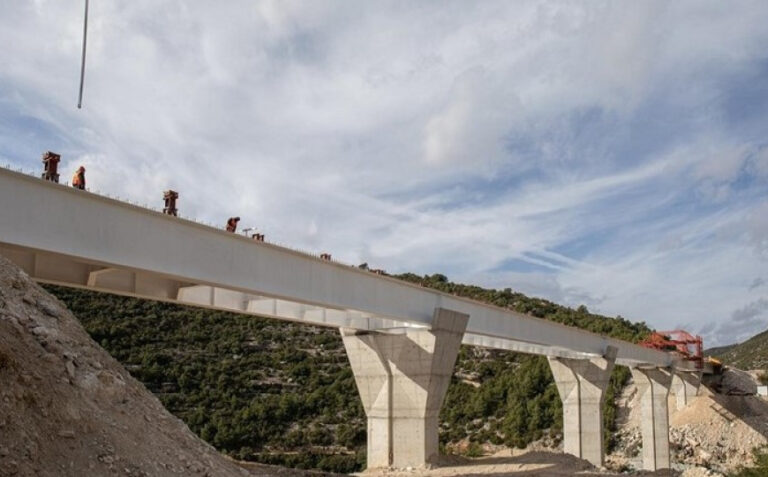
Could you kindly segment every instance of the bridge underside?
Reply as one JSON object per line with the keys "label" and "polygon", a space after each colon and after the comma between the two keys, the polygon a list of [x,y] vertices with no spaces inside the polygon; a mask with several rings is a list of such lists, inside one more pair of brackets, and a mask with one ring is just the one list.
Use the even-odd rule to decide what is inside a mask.
{"label": "bridge underside", "polygon": [[[429,329],[429,325],[399,320],[351,309],[335,309],[266,295],[256,294],[200,283],[195,283],[151,272],[135,270],[7,244],[0,243],[0,254],[17,264],[31,277],[39,282],[200,307],[299,322],[312,325],[399,334],[409,329]],[[599,358],[600,354],[579,352],[552,346],[472,333],[464,333],[462,344],[554,357],[577,359]]]}

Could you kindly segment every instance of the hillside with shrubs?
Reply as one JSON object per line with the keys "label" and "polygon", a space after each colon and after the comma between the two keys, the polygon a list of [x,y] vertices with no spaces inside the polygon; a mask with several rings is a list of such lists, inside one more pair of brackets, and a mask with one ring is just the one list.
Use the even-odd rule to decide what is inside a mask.
{"label": "hillside with shrubs", "polygon": [[[251,316],[53,286],[45,287],[67,305],[94,339],[160,399],[167,409],[185,422],[191,430],[224,453],[241,460],[339,472],[357,471],[365,468],[366,420],[338,330]],[[490,443],[521,447],[546,435],[555,442],[561,437],[562,407],[545,358],[510,352],[462,346],[441,414],[440,441],[444,452],[477,453],[481,444]],[[444,275],[419,276],[406,273],[395,278],[632,342],[641,339],[651,330],[643,323],[634,323],[619,317],[613,318],[590,313],[585,306],[574,309],[505,289],[497,290],[450,282]],[[616,366],[605,404],[605,421],[609,429],[615,426],[614,397],[630,377],[627,368]],[[610,447],[612,433],[607,431],[605,446]]]}

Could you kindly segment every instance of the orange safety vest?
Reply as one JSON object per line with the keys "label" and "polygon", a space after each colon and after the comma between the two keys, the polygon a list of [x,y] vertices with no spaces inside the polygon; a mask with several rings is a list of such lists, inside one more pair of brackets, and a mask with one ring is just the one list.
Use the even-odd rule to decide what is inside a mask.
{"label": "orange safety vest", "polygon": [[85,186],[85,180],[84,173],[76,172],[73,177],[72,182],[72,186],[82,188],[86,187]]}

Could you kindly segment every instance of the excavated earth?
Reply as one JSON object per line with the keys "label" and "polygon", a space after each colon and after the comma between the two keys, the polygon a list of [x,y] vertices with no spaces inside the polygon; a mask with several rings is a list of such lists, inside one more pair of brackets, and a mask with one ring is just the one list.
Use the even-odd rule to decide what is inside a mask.
{"label": "excavated earth", "polygon": [[185,424],[170,414],[154,396],[90,338],[76,319],[58,300],[47,293],[14,265],[0,256],[0,476],[212,476],[330,475],[252,464],[245,469],[195,436]]}
{"label": "excavated earth", "polygon": [[[735,470],[740,466],[751,465],[753,461],[752,450],[768,444],[768,401],[755,395],[756,383],[753,376],[746,372],[736,369],[728,369],[714,382],[710,379],[710,386],[701,386],[697,397],[693,398],[683,409],[677,410],[675,398],[671,396],[669,400],[670,448],[673,466],[692,475],[722,476]],[[642,442],[639,427],[641,416],[635,385],[629,384],[618,399],[619,417],[618,445],[616,451],[608,457],[608,465],[613,468],[640,467]]]}

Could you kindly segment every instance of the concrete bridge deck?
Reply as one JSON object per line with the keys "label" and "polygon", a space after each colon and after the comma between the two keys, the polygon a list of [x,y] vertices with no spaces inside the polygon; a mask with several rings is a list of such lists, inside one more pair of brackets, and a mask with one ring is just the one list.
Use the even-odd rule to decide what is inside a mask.
{"label": "concrete bridge deck", "polygon": [[[583,436],[587,420],[601,432],[601,421],[596,421],[594,399],[599,403],[614,363],[632,366],[639,377],[660,369],[671,377],[673,372],[697,372],[692,363],[679,360],[675,355],[414,285],[269,243],[254,241],[244,236],[5,169],[0,169],[0,253],[20,265],[30,276],[40,281],[270,317],[318,325],[340,327],[369,418],[369,462],[384,465],[422,463],[429,460],[429,451],[413,457],[407,448],[396,450],[391,438],[393,422],[401,418],[411,423],[401,430],[428,442],[427,447],[436,451],[436,415],[448,382],[434,377],[450,375],[459,343],[549,356],[564,403],[575,402],[574,412],[566,410],[566,451],[602,462],[602,450],[584,450],[589,439],[568,439],[569,434]],[[396,408],[391,396],[398,393],[423,400],[420,411]],[[417,371],[397,377],[407,367],[400,353],[424,362],[431,372]],[[650,399],[663,390],[665,381],[654,374],[648,385]],[[380,442],[382,433],[388,435],[384,453],[370,442]],[[423,374],[429,378],[424,383],[413,377]],[[366,348],[375,352],[362,361]],[[412,347],[416,342],[428,356]],[[430,353],[445,357],[436,362]],[[392,382],[405,386],[393,390]],[[372,394],[366,398],[362,385]],[[668,467],[668,457],[659,465]],[[379,401],[388,395],[388,404]]]}
{"label": "concrete bridge deck", "polygon": [[2,253],[20,262],[36,279],[148,297],[185,302],[321,325],[367,330],[415,326],[430,327],[435,308],[447,308],[470,315],[463,343],[551,356],[578,357],[600,357],[610,345],[618,349],[617,364],[671,367],[676,360],[673,355],[516,312],[461,298],[267,243],[133,205],[0,168],[0,245]]}

